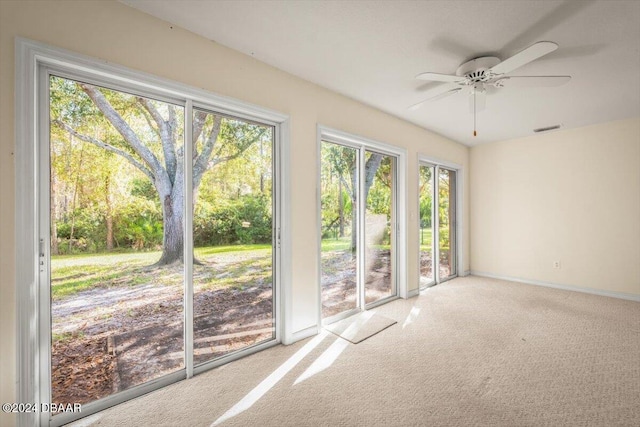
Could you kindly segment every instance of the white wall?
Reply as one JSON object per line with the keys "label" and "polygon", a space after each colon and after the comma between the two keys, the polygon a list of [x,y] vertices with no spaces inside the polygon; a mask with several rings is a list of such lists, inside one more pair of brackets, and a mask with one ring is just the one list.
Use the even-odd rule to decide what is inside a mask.
{"label": "white wall", "polygon": [[[477,146],[471,149],[471,271],[556,284],[575,286],[603,291],[640,295],[640,119],[636,118],[575,129],[557,131],[525,138]],[[555,260],[561,261],[561,269],[552,268]]]}
{"label": "white wall", "polygon": [[[14,37],[19,36],[106,60],[279,111],[291,116],[292,208],[293,256],[292,263],[293,289],[293,332],[301,330],[316,324],[318,258],[316,213],[316,123],[408,149],[408,209],[409,213],[408,240],[408,281],[410,290],[418,287],[418,254],[417,208],[413,198],[417,191],[417,152],[468,166],[468,148],[374,109],[300,79],[241,54],[116,2],[42,1],[2,1],[0,6],[0,199],[0,334],[3,340],[0,349],[0,402],[13,402],[15,394],[15,240],[14,236],[15,174],[13,157],[14,143]],[[0,425],[12,425],[14,418],[0,413]],[[466,250],[464,258],[468,260],[468,232],[462,238]],[[468,210],[465,210],[463,228],[468,231]],[[461,267],[468,271],[468,261]],[[465,190],[464,201],[469,199]]]}

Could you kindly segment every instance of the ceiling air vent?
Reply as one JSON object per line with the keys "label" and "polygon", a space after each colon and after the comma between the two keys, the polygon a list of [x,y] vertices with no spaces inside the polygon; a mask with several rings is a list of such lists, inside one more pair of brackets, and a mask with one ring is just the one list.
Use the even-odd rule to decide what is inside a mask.
{"label": "ceiling air vent", "polygon": [[533,130],[533,132],[537,133],[549,131],[553,130],[558,129],[562,126],[559,125],[555,125],[551,126],[538,128]]}

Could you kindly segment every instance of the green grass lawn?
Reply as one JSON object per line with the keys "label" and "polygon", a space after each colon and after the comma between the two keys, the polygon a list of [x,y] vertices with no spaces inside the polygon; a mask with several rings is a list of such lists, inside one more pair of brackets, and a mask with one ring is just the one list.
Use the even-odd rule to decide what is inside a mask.
{"label": "green grass lawn", "polygon": [[217,246],[194,248],[196,258],[199,257],[205,257],[209,255],[231,252],[243,252],[264,250],[267,251],[272,248],[271,244],[252,244],[248,245],[237,245]]}
{"label": "green grass lawn", "polygon": [[[99,286],[105,287],[116,286],[134,286],[146,283],[157,283],[167,285],[183,283],[180,269],[151,270],[147,268],[160,259],[161,251],[150,252],[127,252],[69,255],[53,256],[51,260],[52,274],[52,299],[58,299]],[[251,245],[233,245],[194,248],[195,257],[204,262],[214,262],[221,257],[234,257],[227,277],[210,278],[204,286],[209,287],[232,286],[257,280],[270,280],[270,244],[255,244]],[[321,252],[340,251],[348,251],[351,243],[351,237],[337,239],[332,238],[321,240]],[[432,233],[430,229],[424,229],[422,233],[422,243],[420,250],[431,250]],[[376,249],[389,249],[389,245],[375,245]],[[441,239],[448,234],[448,230],[441,230]],[[442,245],[442,250],[448,250],[448,245]]]}
{"label": "green grass lawn", "polygon": [[[337,239],[333,238],[323,239],[321,243],[321,252],[340,251],[348,251],[351,246],[351,237]],[[373,245],[373,248],[380,249],[390,249],[390,245],[386,245]]]}
{"label": "green grass lawn", "polygon": [[[432,251],[432,242],[433,240],[432,231],[429,227],[421,230],[422,235],[420,237],[420,251]],[[441,228],[440,231],[440,250],[449,250],[449,228]]]}
{"label": "green grass lawn", "polygon": [[[107,287],[114,286],[134,286],[151,282],[167,285],[182,283],[182,275],[179,268],[164,268],[160,270],[147,269],[161,257],[160,250],[151,252],[107,253],[52,256],[51,260],[52,278],[51,294],[54,300],[58,299],[99,286]],[[271,258],[267,257],[271,249],[271,244],[257,244],[255,245],[235,245],[195,248],[195,257],[205,262],[215,262],[217,256],[239,256],[243,259],[235,260],[234,273],[240,274],[245,273],[247,280],[260,276],[256,271],[266,271]],[[215,285],[232,285],[232,279],[222,279]],[[245,277],[238,280],[238,276],[234,274],[235,282],[244,281]]]}
{"label": "green grass lawn", "polygon": [[152,264],[159,259],[160,252],[103,254],[51,256],[51,291],[53,300],[95,287],[96,285],[109,283],[116,284],[122,277],[128,277],[127,283],[131,285],[140,284],[139,279],[135,273],[145,266]]}
{"label": "green grass lawn", "polygon": [[351,243],[351,236],[346,238],[342,238],[336,239],[335,238],[323,239],[321,243],[321,252],[334,251],[340,251],[349,250]]}
{"label": "green grass lawn", "polygon": [[423,228],[425,229],[421,229],[420,242],[419,241],[420,246],[420,250],[431,250],[432,244],[432,232],[431,228]]}

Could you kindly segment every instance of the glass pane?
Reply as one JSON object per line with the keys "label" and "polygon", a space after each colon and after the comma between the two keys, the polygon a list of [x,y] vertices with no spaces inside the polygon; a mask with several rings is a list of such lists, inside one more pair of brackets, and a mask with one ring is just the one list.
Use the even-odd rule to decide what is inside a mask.
{"label": "glass pane", "polygon": [[184,109],[179,106],[57,77],[50,77],[50,164],[51,366],[52,401],[57,404],[86,403],[149,381],[184,367],[183,314],[183,156]]}
{"label": "glass pane", "polygon": [[439,188],[439,277],[443,279],[455,274],[456,269],[455,264],[455,243],[456,239],[455,234],[455,201],[456,175],[455,171],[440,168],[438,184]]}
{"label": "glass pane", "polygon": [[275,338],[272,231],[273,205],[273,127],[248,122],[194,109],[193,138],[193,182],[194,212],[193,227],[194,249],[194,363],[199,364],[238,350]]}
{"label": "glass pane", "polygon": [[357,217],[358,169],[357,165],[358,149],[351,148],[323,141],[321,147],[321,213],[322,219],[321,268],[322,314],[324,318],[358,307],[357,286]]}
{"label": "glass pane", "polygon": [[395,234],[391,229],[395,222],[395,193],[394,195],[396,158],[368,151],[365,154],[364,188],[366,204],[365,219],[365,302],[370,303],[396,294],[395,285],[392,272],[393,268],[393,254]]}
{"label": "glass pane", "polygon": [[419,235],[420,253],[420,286],[424,287],[434,282],[433,259],[433,244],[432,240],[433,232],[432,216],[433,198],[433,176],[434,168],[431,166],[421,165],[419,169],[419,205],[420,225]]}

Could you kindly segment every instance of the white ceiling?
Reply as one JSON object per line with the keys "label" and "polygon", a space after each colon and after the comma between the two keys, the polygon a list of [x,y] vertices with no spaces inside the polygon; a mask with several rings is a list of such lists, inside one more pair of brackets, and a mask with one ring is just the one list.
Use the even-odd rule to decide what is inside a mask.
{"label": "white ceiling", "polygon": [[[322,86],[350,97],[467,145],[531,135],[533,129],[557,124],[570,128],[625,118],[640,116],[640,1],[632,1],[268,1],[121,0],[126,4]],[[472,137],[473,117],[469,110],[467,95],[459,93],[410,112],[407,107],[427,98],[441,84],[415,80],[415,75],[426,71],[454,74],[461,62],[489,53],[504,59],[542,39],[559,43],[559,49],[515,71],[509,75],[572,75],[572,80],[567,85],[553,88],[503,88],[488,94],[485,110],[478,113],[478,137]]]}

